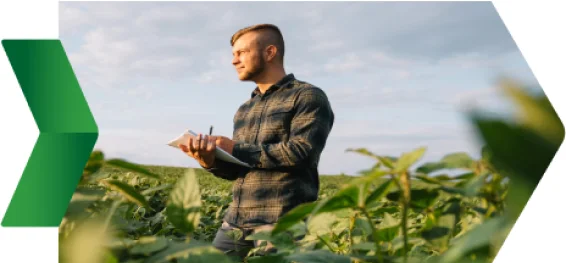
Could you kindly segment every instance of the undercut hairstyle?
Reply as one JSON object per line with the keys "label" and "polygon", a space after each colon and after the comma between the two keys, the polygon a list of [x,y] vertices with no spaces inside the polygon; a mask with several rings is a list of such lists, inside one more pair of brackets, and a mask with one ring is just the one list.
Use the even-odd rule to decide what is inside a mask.
{"label": "undercut hairstyle", "polygon": [[258,46],[262,49],[270,45],[274,45],[277,49],[276,57],[279,58],[279,62],[283,62],[285,50],[284,40],[281,32],[279,28],[272,24],[257,24],[239,30],[232,36],[230,42],[231,46],[243,35],[250,32],[261,32],[260,36],[258,40]]}

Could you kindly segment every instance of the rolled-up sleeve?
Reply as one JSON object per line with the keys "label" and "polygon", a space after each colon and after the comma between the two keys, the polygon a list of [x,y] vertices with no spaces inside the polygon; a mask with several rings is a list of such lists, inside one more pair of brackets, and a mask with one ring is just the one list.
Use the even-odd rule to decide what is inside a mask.
{"label": "rolled-up sleeve", "polygon": [[247,168],[239,165],[228,162],[219,159],[215,159],[213,167],[207,168],[203,167],[204,169],[215,176],[223,179],[232,181],[236,180],[239,176],[243,174]]}

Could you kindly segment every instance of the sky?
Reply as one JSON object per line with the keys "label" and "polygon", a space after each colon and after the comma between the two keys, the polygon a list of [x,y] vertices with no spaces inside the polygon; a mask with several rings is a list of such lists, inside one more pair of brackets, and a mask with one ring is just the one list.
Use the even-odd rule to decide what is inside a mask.
{"label": "sky", "polygon": [[368,157],[345,151],[349,148],[365,148],[378,154],[396,156],[423,146],[428,148],[420,163],[437,160],[452,152],[467,152],[473,157],[479,157],[481,143],[466,115],[469,107],[508,115],[514,110],[496,86],[500,77],[510,77],[528,85],[537,85],[536,79],[491,2],[169,2],[60,2],[60,37],[99,128],[99,138],[94,148],[104,151],[108,158],[123,158],[136,163],[188,167],[197,167],[198,163],[166,143],[180,135],[185,129],[206,132],[212,124],[216,135],[231,136],[233,116],[239,106],[247,100],[255,87],[254,82],[240,82],[232,65],[230,38],[238,29],[257,23],[273,23],[281,29],[285,42],[285,70],[299,79],[320,87],[328,96],[336,118],[318,167],[321,174],[355,174],[374,165],[374,161]]}

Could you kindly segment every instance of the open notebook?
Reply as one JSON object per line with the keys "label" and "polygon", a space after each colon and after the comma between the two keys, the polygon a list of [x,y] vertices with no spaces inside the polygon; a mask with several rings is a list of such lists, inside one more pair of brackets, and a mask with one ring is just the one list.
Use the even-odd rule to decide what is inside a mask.
{"label": "open notebook", "polygon": [[[215,151],[215,156],[219,159],[228,162],[233,163],[247,167],[251,167],[250,165],[241,161],[233,156],[229,154],[225,151],[217,147]],[[186,145],[190,136],[195,137],[199,135],[191,130],[188,130],[175,139],[170,141],[168,145],[179,149],[178,145],[181,144]]]}

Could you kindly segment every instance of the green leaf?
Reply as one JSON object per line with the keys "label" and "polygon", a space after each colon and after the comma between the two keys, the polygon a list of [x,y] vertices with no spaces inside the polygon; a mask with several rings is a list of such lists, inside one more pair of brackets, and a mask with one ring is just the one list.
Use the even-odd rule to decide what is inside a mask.
{"label": "green leaf", "polygon": [[360,229],[365,235],[369,235],[371,234],[373,230],[367,218],[355,218],[354,225],[356,229]]}
{"label": "green leaf", "polygon": [[417,172],[422,173],[430,173],[445,169],[465,169],[469,170],[473,169],[474,161],[467,153],[461,152],[456,152],[458,153],[453,153],[445,155],[439,162],[429,162],[422,165],[416,169]]}
{"label": "green leaf", "polygon": [[375,171],[368,175],[357,178],[349,182],[349,184],[343,187],[332,196],[322,201],[318,202],[318,205],[313,209],[312,214],[327,212],[330,212],[347,208],[365,207],[368,186],[387,173],[386,171]]}
{"label": "green leaf", "polygon": [[358,174],[362,175],[363,176],[368,175],[375,171],[378,171],[381,166],[381,163],[377,162],[379,163],[374,164],[371,168],[359,171]]}
{"label": "green leaf", "polygon": [[[375,254],[367,254],[369,255],[357,254],[359,255],[352,256],[351,255],[352,259],[357,259],[360,261],[353,261],[357,263],[359,262],[362,263],[405,263],[403,259],[396,256],[382,255],[382,261],[378,260],[378,259]],[[406,263],[421,263],[423,262],[422,258],[418,258],[420,259],[416,261],[413,261],[413,259],[409,257],[407,262]],[[383,250],[386,250],[387,248],[382,246]],[[375,244],[374,246],[374,251],[375,249]]]}
{"label": "green leaf", "polygon": [[386,228],[400,225],[401,221],[400,220],[395,218],[388,213],[384,213],[383,218],[379,226],[381,228]]}
{"label": "green leaf", "polygon": [[492,156],[493,158],[493,154],[492,152],[489,148],[488,146],[484,145],[481,149],[481,159],[486,160],[491,160]]}
{"label": "green leaf", "polygon": [[[317,235],[336,234],[343,231],[347,226],[349,222],[349,218],[340,218],[334,213],[321,213],[312,216],[306,224],[308,231],[309,235]],[[335,227],[338,226],[343,227],[340,229]]]}
{"label": "green leaf", "polygon": [[144,190],[140,193],[143,195],[146,195],[155,192],[172,188],[175,185],[169,184],[161,184],[161,185]]}
{"label": "green leaf", "polygon": [[141,174],[155,179],[160,179],[160,176],[149,171],[136,164],[128,162],[128,161],[121,159],[111,159],[106,161],[107,166],[108,165],[127,170]]}
{"label": "green leaf", "polygon": [[103,183],[108,187],[113,190],[118,192],[119,193],[125,198],[130,201],[135,203],[140,206],[150,209],[151,209],[151,207],[147,201],[144,196],[143,196],[139,193],[131,186],[120,181],[116,180],[104,180]]}
{"label": "green leaf", "polygon": [[434,176],[434,180],[435,179],[439,181],[450,181],[455,179],[455,178],[445,174],[440,175]]}
{"label": "green leaf", "polygon": [[449,187],[443,186],[439,188],[439,189],[449,194],[452,194],[466,196],[467,198],[468,194],[467,196],[468,193],[463,189],[454,187]]}
{"label": "green leaf", "polygon": [[212,246],[196,242],[196,240],[191,240],[189,244],[183,243],[171,244],[168,249],[162,251],[149,258],[146,262],[151,263],[167,263],[171,262],[186,263],[207,263],[211,262],[218,263],[233,263],[228,256]]}
{"label": "green leaf", "polygon": [[441,161],[444,164],[445,168],[452,169],[472,169],[473,167],[474,161],[467,153],[461,152],[457,152],[459,153],[454,153],[446,155]]}
{"label": "green leaf", "polygon": [[398,161],[397,160],[397,158],[384,156],[378,156],[379,161],[387,167],[391,169],[394,169],[395,166],[394,162]]}
{"label": "green leaf", "polygon": [[552,160],[557,150],[559,145],[553,145],[532,131],[524,128],[513,126],[504,122],[484,119],[474,118],[474,120],[480,133],[493,153],[493,161],[495,166],[500,170],[507,171],[510,175],[524,178],[530,181],[533,186],[537,184]]}
{"label": "green leaf", "polygon": [[148,256],[152,254],[160,251],[166,248],[168,244],[166,237],[149,236],[145,236],[140,238],[134,247],[130,248],[130,253],[136,255],[143,255]]}
{"label": "green leaf", "polygon": [[178,180],[174,188],[170,193],[170,197],[167,203],[167,212],[168,220],[177,228],[186,233],[192,233],[198,227],[200,220],[201,197],[196,172],[190,168],[186,174]]}
{"label": "green leaf", "polygon": [[110,250],[127,250],[135,246],[136,242],[137,241],[127,238],[115,238],[111,240],[110,240],[105,244],[105,248],[109,249]]}
{"label": "green leaf", "polygon": [[90,156],[84,168],[83,172],[83,176],[89,176],[95,173],[100,170],[100,169],[103,165],[104,161],[104,156],[103,152],[99,151],[93,151]]}
{"label": "green leaf", "polygon": [[372,213],[377,216],[384,215],[385,213],[389,213],[392,214],[400,212],[400,206],[394,205],[396,206],[381,207],[377,209]]}
{"label": "green leaf", "polygon": [[508,211],[511,217],[517,218],[520,214],[558,150],[559,144],[550,142],[534,131],[526,128],[515,126],[496,120],[482,119],[475,117],[474,119],[480,134],[493,154],[491,163],[495,169],[505,176],[508,176],[513,185],[510,190],[507,198],[514,201],[509,203]]}
{"label": "green leaf", "polygon": [[90,205],[99,200],[105,195],[105,190],[96,189],[78,188],[74,192],[69,205],[66,212],[66,217],[73,218],[76,216],[82,216],[85,211]]}
{"label": "green leaf", "polygon": [[305,203],[298,206],[293,209],[280,218],[276,224],[272,232],[272,235],[275,235],[285,231],[294,225],[298,223],[307,217],[314,209],[319,203],[311,202],[309,203]]}
{"label": "green leaf", "polygon": [[119,260],[111,253],[107,251],[106,253],[105,251],[105,257],[104,255],[105,259],[102,261],[105,263],[119,263]]}
{"label": "green leaf", "polygon": [[89,216],[89,213],[87,213],[87,208],[91,206],[95,201],[91,201],[85,200],[87,201],[74,201],[70,202],[66,212],[65,214],[65,218],[69,220],[81,220],[79,219],[85,218]]}
{"label": "green leaf", "polygon": [[260,240],[271,241],[275,239],[275,235],[271,234],[267,231],[260,231],[246,236],[245,240]]}
{"label": "green leaf", "polygon": [[256,256],[252,257],[248,257],[247,260],[248,263],[290,263],[290,261],[285,258],[285,255],[281,254],[276,254],[274,255]]}
{"label": "green leaf", "polygon": [[399,235],[400,228],[401,224],[401,220],[395,218],[388,213],[385,213],[381,222],[378,227],[378,239],[379,241],[388,242],[392,241],[393,239]]}
{"label": "green leaf", "polygon": [[59,262],[66,263],[80,262],[89,263],[97,263],[102,262],[105,258],[106,249],[105,245],[109,242],[111,238],[105,230],[105,225],[101,221],[94,219],[87,219],[86,221],[76,225],[76,227],[70,232],[68,236],[60,240],[59,248],[60,246]]}
{"label": "green leaf", "polygon": [[363,243],[358,243],[353,245],[352,248],[354,250],[368,251],[372,251],[375,250],[375,243],[371,242],[361,242]]}
{"label": "green leaf", "polygon": [[261,231],[245,237],[246,240],[254,240],[271,242],[278,250],[279,252],[287,250],[291,251],[295,249],[296,247],[294,243],[293,237],[290,233],[285,233],[277,235],[270,235],[269,231]]}
{"label": "green leaf", "polygon": [[474,177],[476,174],[472,172],[473,173],[466,173],[453,177],[455,180],[467,180]]}
{"label": "green leaf", "polygon": [[476,176],[472,178],[468,181],[466,183],[463,190],[465,191],[465,196],[469,196],[469,197],[478,195],[481,189],[481,188],[485,183],[486,178],[491,174],[486,172],[478,176]]}
{"label": "green leaf", "polygon": [[[411,189],[410,194],[411,195],[410,206],[417,209],[425,209],[434,205],[437,199],[439,198],[440,194],[437,188],[428,188],[424,189]],[[389,193],[386,197],[392,201],[399,202],[402,192],[400,191],[396,191]]]}
{"label": "green leaf", "polygon": [[446,227],[439,227],[435,226],[427,230],[422,231],[421,234],[423,238],[429,241],[441,238],[449,235],[450,233],[450,228]]}
{"label": "green leaf", "polygon": [[559,117],[546,96],[536,96],[529,94],[526,90],[515,83],[510,81],[502,81],[501,86],[506,95],[518,106],[519,112],[518,117],[520,122],[526,127],[530,128],[550,142],[554,143],[556,145],[560,145],[564,138],[564,127]]}
{"label": "green leaf", "polygon": [[426,175],[422,174],[417,174],[419,175],[414,176],[418,179],[424,182],[431,184],[439,185],[443,185],[445,183],[436,178],[430,177]]}
{"label": "green leaf", "polygon": [[349,257],[342,255],[338,255],[326,250],[315,250],[317,251],[312,251],[300,253],[293,254],[286,257],[289,260],[299,263],[350,263],[351,259]]}
{"label": "green leaf", "polygon": [[[408,248],[409,252],[413,247],[421,245],[427,242],[423,239],[419,237],[409,237],[408,240]],[[394,237],[396,238],[391,242],[393,252],[402,249],[404,246],[403,236],[399,235],[401,236]],[[410,257],[408,262],[423,262],[422,258],[413,258],[412,260]],[[399,261],[395,261],[393,262],[397,262]]]}
{"label": "green leaf", "polygon": [[[398,226],[394,226],[385,228],[380,228],[377,233],[378,233],[378,240],[381,241],[386,242],[390,242],[394,240],[399,234],[400,230],[400,225],[396,225]],[[375,244],[374,247],[375,249]]]}
{"label": "green leaf", "polygon": [[389,180],[388,180],[382,184],[377,188],[366,198],[365,203],[366,206],[369,206],[375,202],[379,201],[380,200],[388,193],[391,188],[393,184],[393,180],[391,179]]}
{"label": "green leaf", "polygon": [[450,263],[451,262],[458,262],[470,252],[482,247],[489,246],[494,235],[494,233],[498,233],[504,222],[502,218],[493,218],[495,219],[490,219],[472,229],[459,238],[455,239],[448,249],[440,257],[438,262]]}
{"label": "green leaf", "polygon": [[235,228],[226,232],[226,236],[228,236],[231,240],[235,241],[240,240],[243,236],[243,231],[237,228]]}
{"label": "green leaf", "polygon": [[372,170],[375,170],[381,166],[381,164],[391,169],[395,168],[394,167],[394,162],[398,161],[397,160],[397,158],[388,156],[380,156],[371,152],[368,150],[364,148],[360,148],[354,149],[350,148],[345,151],[348,152],[353,152],[361,154],[378,160],[379,162],[373,166],[374,167],[370,170],[366,170],[361,172],[363,174]]}
{"label": "green leaf", "polygon": [[484,185],[486,177],[490,176],[490,173],[483,173],[483,174],[469,178],[468,181],[464,181],[457,185],[457,187],[449,187],[443,186],[439,189],[450,194],[456,194],[461,195],[467,197],[476,197],[480,192],[482,186]]}
{"label": "green leaf", "polygon": [[321,231],[315,231],[319,233],[316,234],[318,240],[332,252],[335,254],[338,248],[338,244],[336,244],[330,240],[331,238],[331,234],[328,230],[328,232],[322,232],[325,234],[321,234],[321,232]]}
{"label": "green leaf", "polygon": [[426,228],[421,232],[421,236],[425,239],[438,251],[444,251],[449,245],[449,243],[454,233],[456,225],[460,220],[460,202],[457,198],[451,201],[449,201],[442,208],[435,211],[437,214],[436,225]]}
{"label": "green leaf", "polygon": [[353,148],[349,148],[345,150],[347,151],[345,152],[353,152],[370,157],[374,159],[379,160],[377,155],[373,153],[365,148],[359,148],[355,149]]}
{"label": "green leaf", "polygon": [[426,174],[434,172],[438,170],[446,169],[445,168],[445,164],[442,162],[427,162],[417,168],[416,171],[420,173],[424,173]]}
{"label": "green leaf", "polygon": [[402,154],[398,161],[397,162],[394,171],[397,172],[402,172],[406,171],[415,163],[422,158],[426,150],[426,147],[421,147],[411,152]]}
{"label": "green leaf", "polygon": [[357,207],[360,190],[359,185],[348,185],[340,190],[333,196],[322,201],[317,203],[317,204],[312,211],[311,217],[319,213],[330,212],[339,210],[347,208],[353,208]]}

